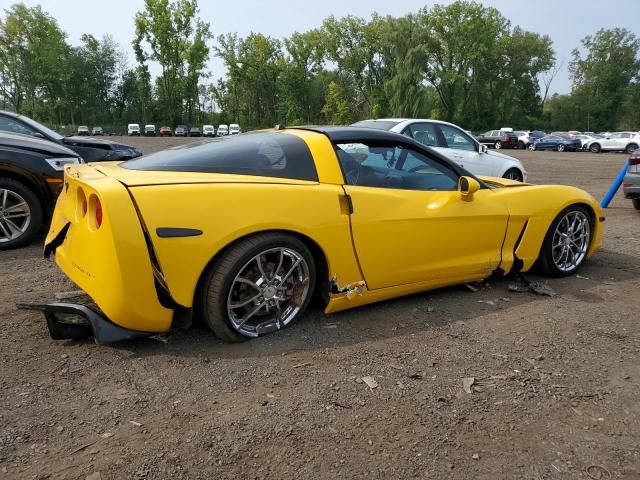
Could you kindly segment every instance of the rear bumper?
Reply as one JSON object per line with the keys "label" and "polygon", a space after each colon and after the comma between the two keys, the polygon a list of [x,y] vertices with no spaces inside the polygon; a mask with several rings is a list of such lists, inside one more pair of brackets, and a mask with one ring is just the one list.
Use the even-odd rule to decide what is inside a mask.
{"label": "rear bumper", "polygon": [[97,344],[107,344],[151,336],[154,332],[140,332],[120,327],[90,307],[84,305],[67,303],[54,303],[43,305],[19,305],[23,309],[41,310],[44,314],[50,335],[55,340],[87,338],[93,336]]}

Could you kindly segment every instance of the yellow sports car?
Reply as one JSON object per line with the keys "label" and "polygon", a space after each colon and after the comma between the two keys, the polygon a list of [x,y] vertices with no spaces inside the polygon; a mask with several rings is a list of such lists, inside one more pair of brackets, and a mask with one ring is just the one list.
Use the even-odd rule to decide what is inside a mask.
{"label": "yellow sports car", "polygon": [[286,327],[302,315],[314,293],[325,299],[327,313],[443,286],[484,279],[495,273],[525,272],[536,265],[552,276],[572,275],[601,244],[604,216],[597,202],[587,192],[568,186],[535,186],[499,178],[477,178],[416,141],[395,133],[355,127],[283,128],[195,143],[121,163],[102,163],[66,167],[64,185],[46,241],[45,254],[55,253],[56,264],[96,303],[91,306],[57,303],[44,308],[53,338],[73,338],[93,335],[99,344],[148,335],[190,325],[194,313],[202,317],[218,337],[232,342],[259,336]]}

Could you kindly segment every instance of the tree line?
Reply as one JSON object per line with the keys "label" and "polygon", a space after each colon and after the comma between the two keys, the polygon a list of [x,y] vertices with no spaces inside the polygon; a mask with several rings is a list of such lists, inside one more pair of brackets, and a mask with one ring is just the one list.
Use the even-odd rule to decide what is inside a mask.
{"label": "tree line", "polygon": [[[281,39],[254,32],[244,37],[231,33],[213,38],[210,24],[199,18],[197,0],[145,0],[144,9],[135,14],[135,37],[131,46],[135,55],[135,65],[129,65],[123,49],[109,36],[98,39],[90,34],[82,35],[80,46],[71,46],[55,18],[41,8],[16,4],[5,10],[0,22],[0,107],[28,115],[51,125],[79,125],[123,126],[129,123],[168,124],[239,123],[246,128],[268,127],[277,124],[348,124],[364,118],[401,117],[423,117],[447,120],[474,131],[507,126],[523,129],[549,129],[612,130],[620,128],[640,128],[640,38],[626,29],[601,30],[584,38],[572,54],[569,66],[573,89],[568,95],[549,95],[559,67],[551,38],[513,26],[497,9],[466,0],[426,8],[400,17],[374,15],[367,19],[354,16],[326,18],[317,28]],[[214,82],[206,68],[212,54],[222,59],[227,70],[224,77]]]}

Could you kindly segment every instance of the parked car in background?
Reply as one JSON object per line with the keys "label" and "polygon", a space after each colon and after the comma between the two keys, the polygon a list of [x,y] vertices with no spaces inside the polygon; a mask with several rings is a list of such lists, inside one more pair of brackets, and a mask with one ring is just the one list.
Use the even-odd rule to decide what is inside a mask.
{"label": "parked car in background", "polygon": [[92,135],[95,136],[104,136],[104,132],[102,127],[98,126],[94,126],[92,130]]}
{"label": "parked car in background", "polygon": [[635,209],[640,210],[640,149],[638,149],[632,152],[628,161],[628,168],[623,183],[623,192],[626,198],[631,199]]}
{"label": "parked car in background", "polygon": [[581,141],[582,147],[582,149],[586,149],[588,143],[594,140],[595,140],[603,138],[603,137],[593,134],[579,134],[574,136],[577,138]]}
{"label": "parked car in background", "polygon": [[135,158],[142,155],[139,150],[129,145],[114,142],[108,140],[75,136],[66,137],[27,117],[10,112],[0,111],[0,131],[21,134],[43,139],[63,145],[79,154],[86,162],[120,160]]}
{"label": "parked car in background", "polygon": [[217,136],[225,136],[229,134],[229,130],[227,125],[225,124],[220,124],[217,131]]}
{"label": "parked car in background", "polygon": [[189,132],[189,136],[192,137],[201,137],[202,135],[200,129],[197,127],[192,127]]}
{"label": "parked car in background", "polygon": [[64,166],[68,164],[80,164],[82,160],[77,153],[57,143],[30,136],[0,132],[0,250],[15,248],[28,243],[37,235],[43,225],[48,223],[58,194],[62,187]]}
{"label": "parked car in background", "polygon": [[177,137],[187,137],[189,133],[188,127],[185,125],[177,125],[174,131],[174,135]]}
{"label": "parked car in background", "polygon": [[577,151],[582,149],[582,144],[579,139],[566,136],[556,135],[550,134],[528,144],[527,148],[532,151],[555,150],[559,152],[568,151]]}
{"label": "parked car in background", "polygon": [[230,124],[229,127],[229,134],[232,135],[238,134],[241,133],[241,129],[239,125],[240,124]]}
{"label": "parked car in background", "polygon": [[618,132],[609,134],[608,138],[598,138],[587,143],[586,149],[594,153],[599,153],[603,151],[618,151],[625,152],[630,154],[640,147],[640,134],[637,132],[626,131],[628,132]]}
{"label": "parked car in background", "polygon": [[546,135],[545,132],[539,131],[517,131],[513,132],[518,136],[518,147],[521,149],[525,149],[529,143],[532,143],[539,138],[541,138]]}
{"label": "parked car in background", "polygon": [[[97,343],[154,335],[190,323],[194,310],[221,340],[239,342],[277,332],[299,320],[316,292],[323,297],[327,314],[430,289],[528,271],[535,266],[552,278],[574,275],[601,246],[604,227],[602,208],[590,194],[573,186],[524,184],[499,178],[476,178],[432,149],[404,135],[369,128],[328,127],[263,131],[159,152],[128,162],[102,166],[82,165],[64,175],[66,187],[58,200],[44,250],[70,279],[91,297],[97,308],[70,304],[45,306],[50,334],[57,339],[94,336]],[[82,192],[91,192],[86,219],[67,214],[82,209]],[[206,208],[213,205],[230,205],[234,208]],[[289,338],[306,333],[301,329]]]}
{"label": "parked car in background", "polygon": [[80,136],[88,136],[90,135],[90,131],[88,126],[79,126],[77,130],[77,134]]}
{"label": "parked car in background", "polygon": [[500,149],[505,148],[518,148],[518,136],[513,132],[498,130],[492,130],[476,136],[476,140],[480,143],[490,148]]}
{"label": "parked car in background", "polygon": [[526,170],[519,160],[495,151],[488,151],[486,146],[482,145],[457,125],[442,121],[426,119],[382,119],[378,120],[367,120],[355,123],[353,126],[372,128],[382,130],[387,130],[405,135],[435,150],[451,161],[477,175],[484,175],[507,178],[520,181],[526,180]]}
{"label": "parked car in background", "polygon": [[145,136],[156,136],[156,129],[155,125],[147,124],[149,125],[145,125]]}
{"label": "parked car in background", "polygon": [[167,136],[169,137],[173,136],[173,133],[171,128],[167,126],[161,126],[159,132],[160,136],[163,137]]}
{"label": "parked car in background", "polygon": [[215,135],[215,130],[214,126],[210,125],[203,125],[202,134],[205,137],[214,137]]}
{"label": "parked car in background", "polygon": [[131,123],[133,124],[128,124],[128,136],[140,136],[141,134],[140,130],[140,126],[139,124]]}

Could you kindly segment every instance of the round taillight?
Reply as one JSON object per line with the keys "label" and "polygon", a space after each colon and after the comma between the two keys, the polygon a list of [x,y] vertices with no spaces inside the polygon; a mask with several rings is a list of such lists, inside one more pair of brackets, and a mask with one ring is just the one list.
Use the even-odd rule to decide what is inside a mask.
{"label": "round taillight", "polygon": [[103,216],[102,207],[100,202],[99,199],[96,199],[95,212],[95,216],[96,226],[99,228],[102,224]]}
{"label": "round taillight", "polygon": [[78,188],[77,191],[76,215],[76,219],[79,221],[84,218],[88,210],[88,202],[85,194],[82,188]]}

